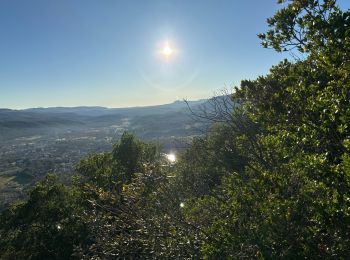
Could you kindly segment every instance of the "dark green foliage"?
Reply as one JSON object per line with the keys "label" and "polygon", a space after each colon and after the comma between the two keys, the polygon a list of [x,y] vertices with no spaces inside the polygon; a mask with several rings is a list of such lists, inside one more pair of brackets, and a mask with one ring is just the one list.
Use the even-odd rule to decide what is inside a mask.
{"label": "dark green foliage", "polygon": [[36,185],[29,195],[29,199],[27,202],[14,205],[2,213],[0,219],[0,259],[67,259],[73,254],[75,246],[88,243],[87,228],[83,220],[84,213],[79,198],[79,191],[74,189],[70,189],[57,182],[57,178],[52,175],[48,175],[43,181]]}
{"label": "dark green foliage", "polygon": [[[302,40],[313,42],[305,49],[311,54],[304,60],[293,63],[285,61],[272,68],[268,75],[253,81],[243,81],[240,89],[236,91],[234,98],[241,100],[245,113],[250,121],[258,126],[259,131],[252,135],[239,131],[236,135],[236,141],[245,141],[244,150],[254,151],[247,155],[246,169],[227,176],[211,195],[194,199],[189,207],[188,218],[192,219],[209,234],[202,249],[203,254],[208,257],[230,257],[237,258],[248,257],[281,258],[328,257],[345,258],[349,255],[350,215],[350,176],[346,167],[349,154],[349,96],[350,92],[349,77],[349,47],[346,42],[348,32],[348,13],[343,13],[330,1],[291,1],[290,5],[278,12],[268,23],[274,28],[266,35],[261,37],[277,50],[281,50],[293,40],[293,45],[304,51],[305,43],[294,38],[293,31],[298,25],[294,23],[296,16],[303,16],[299,22],[311,23],[303,28]],[[334,35],[322,32],[329,29],[336,31],[342,30],[342,34],[336,34],[343,44],[334,44]]]}

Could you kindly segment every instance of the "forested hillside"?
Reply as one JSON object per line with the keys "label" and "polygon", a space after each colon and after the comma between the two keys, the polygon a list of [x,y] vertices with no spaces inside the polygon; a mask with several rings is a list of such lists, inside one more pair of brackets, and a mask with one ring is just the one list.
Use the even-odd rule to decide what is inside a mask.
{"label": "forested hillside", "polygon": [[303,258],[348,259],[350,254],[350,75],[350,10],[339,10],[334,0],[292,0],[284,2],[274,16],[268,19],[269,31],[259,35],[264,47],[280,52],[291,52],[294,59],[282,61],[271,68],[269,73],[254,80],[243,80],[231,97],[235,110],[228,114],[225,106],[217,105],[217,113],[204,113],[197,115],[212,120],[214,124],[205,137],[196,138],[189,149],[179,156],[175,162],[170,162],[160,154],[157,145],[142,142],[126,131],[110,152],[94,154],[82,160],[76,167],[77,172],[71,186],[62,185],[55,176],[49,175],[32,189],[27,200],[12,206],[0,215],[0,259],[9,259],[187,259],[299,259]]}

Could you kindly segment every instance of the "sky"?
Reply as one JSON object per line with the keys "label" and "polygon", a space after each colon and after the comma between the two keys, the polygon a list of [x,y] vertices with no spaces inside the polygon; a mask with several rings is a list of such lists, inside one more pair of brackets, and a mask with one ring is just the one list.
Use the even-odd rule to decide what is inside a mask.
{"label": "sky", "polygon": [[[244,79],[253,79],[268,72],[270,67],[288,56],[261,47],[256,33],[267,31],[266,18],[271,17],[279,7],[274,0],[149,0],[12,0],[0,0],[0,107],[18,109],[33,107],[74,106],[91,106],[124,107],[162,104],[185,98],[191,100],[210,97],[220,90],[237,86]],[[349,0],[342,0],[339,5],[349,8]],[[164,48],[170,49],[168,54],[164,53]]]}

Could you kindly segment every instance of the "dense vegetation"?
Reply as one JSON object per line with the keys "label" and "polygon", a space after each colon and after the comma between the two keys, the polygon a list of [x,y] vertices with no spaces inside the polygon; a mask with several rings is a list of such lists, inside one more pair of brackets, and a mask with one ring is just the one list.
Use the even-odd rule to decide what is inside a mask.
{"label": "dense vegetation", "polygon": [[233,112],[223,122],[214,124],[207,136],[195,139],[192,145],[175,164],[165,162],[155,145],[143,143],[126,132],[110,153],[92,155],[79,163],[73,185],[68,187],[61,184],[51,174],[32,190],[27,201],[14,205],[0,216],[0,257],[4,259],[58,259],[69,258],[104,259],[127,258],[286,258],[328,258],[347,259],[350,253],[350,88],[350,11],[341,11],[333,0],[293,0],[288,2],[268,22],[270,29],[266,34],[259,35],[264,47],[271,47],[278,51],[289,51],[300,57],[291,62],[286,60],[273,67],[269,74],[252,81],[243,81],[232,96],[232,100],[238,104]]}

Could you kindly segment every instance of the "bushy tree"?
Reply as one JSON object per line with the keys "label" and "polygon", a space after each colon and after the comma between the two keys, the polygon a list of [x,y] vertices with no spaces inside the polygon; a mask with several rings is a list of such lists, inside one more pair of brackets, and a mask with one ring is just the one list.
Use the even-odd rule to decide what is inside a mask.
{"label": "bushy tree", "polygon": [[88,245],[90,243],[88,233],[88,228],[84,220],[84,211],[78,190],[73,188],[69,188],[58,182],[58,178],[53,175],[48,175],[44,180],[39,183],[30,191],[28,201],[14,205],[3,212],[0,217],[0,259],[66,259],[70,258],[74,251],[75,247]]}
{"label": "bushy tree", "polygon": [[[278,51],[288,51],[290,47],[308,54],[303,59],[292,62],[284,61],[273,67],[268,75],[252,81],[242,81],[241,88],[237,89],[232,98],[240,100],[242,117],[233,117],[233,120],[248,120],[255,131],[243,131],[239,128],[232,128],[235,146],[242,147],[240,154],[245,156],[245,170],[235,169],[228,174],[224,174],[219,185],[203,196],[193,196],[185,208],[188,218],[205,233],[202,254],[207,257],[250,258],[271,258],[333,257],[346,258],[350,253],[348,247],[350,231],[349,193],[350,177],[347,168],[349,153],[349,137],[348,122],[350,118],[349,109],[349,51],[348,38],[350,31],[348,27],[349,19],[349,12],[343,12],[336,6],[334,1],[296,1],[291,1],[267,21],[272,29],[260,36],[265,47],[271,46]],[[196,175],[201,175],[202,169],[197,167]],[[235,151],[230,156],[236,157]]]}

